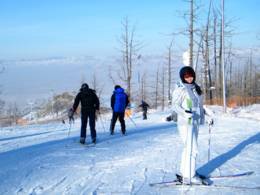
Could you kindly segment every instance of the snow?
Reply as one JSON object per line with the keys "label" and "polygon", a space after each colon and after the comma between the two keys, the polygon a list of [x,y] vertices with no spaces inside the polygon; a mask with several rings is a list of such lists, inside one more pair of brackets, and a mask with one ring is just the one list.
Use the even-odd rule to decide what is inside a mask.
{"label": "snow", "polygon": [[[178,172],[182,148],[182,144],[178,134],[176,123],[163,121],[170,111],[165,112],[150,110],[147,121],[142,120],[141,113],[135,113],[132,117],[137,126],[133,124],[131,120],[126,118],[127,136],[121,136],[119,123],[116,127],[115,135],[111,136],[108,131],[111,115],[103,115],[97,122],[97,130],[98,142],[95,146],[87,145],[81,146],[78,142],[79,138],[80,120],[76,120],[69,133],[69,124],[56,123],[0,128],[0,195],[24,194],[145,194],[260,194],[259,190],[246,190],[227,188],[212,188],[186,187],[180,188],[168,187],[162,188],[149,186],[149,183],[175,179],[175,173]],[[215,123],[211,131],[210,154],[210,161],[208,161],[208,143],[209,135],[207,125],[201,127],[199,135],[199,155],[197,161],[197,168],[202,174],[219,175],[234,174],[249,171],[255,171],[252,175],[243,177],[213,180],[214,184],[251,187],[260,186],[260,157],[259,153],[260,147],[260,128],[259,112],[260,104],[230,111],[226,114],[221,113],[222,108],[215,106],[210,107],[215,113],[214,117]],[[90,144],[90,135],[86,141]]]}

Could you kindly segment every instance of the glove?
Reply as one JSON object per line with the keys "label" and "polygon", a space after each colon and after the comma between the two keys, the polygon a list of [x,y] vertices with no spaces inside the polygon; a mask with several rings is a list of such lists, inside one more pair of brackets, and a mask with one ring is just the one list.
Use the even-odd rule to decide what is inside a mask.
{"label": "glove", "polygon": [[185,111],[185,116],[187,119],[191,119],[192,117],[192,111],[186,110]]}
{"label": "glove", "polygon": [[171,115],[166,117],[166,121],[169,121],[167,122],[172,121],[172,116]]}
{"label": "glove", "polygon": [[184,116],[186,119],[189,125],[193,124],[192,123],[192,112],[188,110],[185,110]]}
{"label": "glove", "polygon": [[213,125],[214,124],[214,120],[211,118],[207,120],[207,124],[209,125]]}

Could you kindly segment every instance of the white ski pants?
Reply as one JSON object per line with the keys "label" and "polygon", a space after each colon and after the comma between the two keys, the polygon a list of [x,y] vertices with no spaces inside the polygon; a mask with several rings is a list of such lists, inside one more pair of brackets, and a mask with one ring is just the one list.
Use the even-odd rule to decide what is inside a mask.
{"label": "white ski pants", "polygon": [[180,172],[184,178],[188,178],[189,179],[195,176],[196,166],[196,158],[198,151],[197,139],[198,137],[198,122],[194,120],[193,125],[178,125],[178,129],[182,140],[184,145],[184,148],[182,152],[181,164],[180,168]]}

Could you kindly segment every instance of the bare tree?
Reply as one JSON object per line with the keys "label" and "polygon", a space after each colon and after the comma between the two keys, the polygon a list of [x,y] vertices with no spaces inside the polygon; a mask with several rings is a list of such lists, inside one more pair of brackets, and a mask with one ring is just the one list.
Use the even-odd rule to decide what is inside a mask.
{"label": "bare tree", "polygon": [[17,120],[20,116],[20,112],[18,107],[16,103],[14,101],[13,103],[9,103],[8,105],[7,112],[9,118],[10,124],[8,125],[17,124]]}
{"label": "bare tree", "polygon": [[212,90],[209,90],[212,85],[211,76],[210,66],[209,51],[209,34],[210,20],[210,16],[211,10],[212,0],[210,2],[207,19],[207,22],[205,30],[204,42],[205,46],[204,45],[203,50],[204,68],[203,72],[204,74],[203,78],[204,88],[203,86],[205,96],[207,100],[208,94],[209,94],[210,103],[212,104]]}
{"label": "bare tree", "polygon": [[189,63],[192,68],[193,66],[193,48],[194,32],[194,26],[193,28],[194,24],[194,1],[192,0],[190,0],[190,18],[189,33],[189,40],[190,38],[189,45],[189,54],[190,52],[189,59]]}
{"label": "bare tree", "polygon": [[92,83],[91,81],[92,85],[92,86],[96,93],[99,98],[100,98],[102,93],[104,89],[104,84],[100,84],[98,81],[98,79],[96,73],[97,72],[95,72],[92,77]]}
{"label": "bare tree", "polygon": [[168,78],[168,86],[167,90],[168,96],[168,101],[170,105],[171,103],[171,95],[172,85],[171,87],[172,79],[172,55],[173,39],[170,43],[170,44],[168,48],[168,54],[167,59],[168,63],[167,64],[168,76],[167,80]]}
{"label": "bare tree", "polygon": [[[197,5],[195,0],[182,0],[189,4],[189,10],[184,12],[184,18],[187,24],[188,24],[188,29],[187,27],[184,33],[183,32],[181,33],[189,37],[189,65],[192,67],[194,67],[194,50],[196,35],[196,31],[198,31],[195,26],[195,25],[197,18],[198,14],[198,10],[199,10],[201,6]],[[200,47],[200,44],[198,44],[199,46],[197,47]]]}
{"label": "bare tree", "polygon": [[[212,81],[213,80],[212,84],[216,90],[217,86],[218,82],[217,82],[219,78],[218,79],[217,69],[218,71],[217,56],[218,58],[217,53],[217,28],[218,22],[217,24],[218,18],[217,14],[215,10],[214,8],[213,13],[213,60],[214,66],[213,77]],[[217,99],[217,94],[215,89],[214,92],[215,90],[215,96]]]}
{"label": "bare tree", "polygon": [[162,68],[161,77],[161,94],[162,92],[161,97],[161,105],[163,112],[165,108],[165,90],[166,92],[165,87],[165,75],[166,73],[164,65]]}
{"label": "bare tree", "polygon": [[155,109],[159,108],[158,107],[159,92],[159,69],[158,67],[156,73],[155,88]]}
{"label": "bare tree", "polygon": [[[121,36],[120,42],[122,47],[121,51],[123,64],[122,63],[121,68],[117,73],[119,78],[126,84],[127,88],[127,92],[130,100],[132,99],[131,95],[132,89],[133,69],[135,64],[135,59],[136,61],[138,57],[137,53],[141,48],[141,43],[137,42],[135,38],[135,30],[136,32],[135,26],[131,28],[130,27],[129,23],[128,18],[125,18],[122,22],[123,32]],[[112,75],[109,76],[113,77]]]}

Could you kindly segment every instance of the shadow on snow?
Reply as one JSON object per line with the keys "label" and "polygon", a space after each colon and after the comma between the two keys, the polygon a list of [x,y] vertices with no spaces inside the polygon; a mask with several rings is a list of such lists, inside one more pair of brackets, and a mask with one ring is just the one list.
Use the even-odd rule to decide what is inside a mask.
{"label": "shadow on snow", "polygon": [[[44,143],[40,143],[25,147],[12,150],[6,152],[0,153],[0,165],[2,168],[6,166],[12,166],[13,163],[17,162],[17,158],[19,161],[24,160],[25,160],[29,158],[37,158],[38,156],[42,156],[49,153],[55,152],[56,150],[65,149],[66,144],[70,144],[70,143],[75,141],[75,140],[79,141],[79,136],[75,136],[71,137],[68,137],[63,139],[45,142]],[[141,127],[141,129],[129,129],[129,131],[127,131],[127,136],[123,136],[125,137],[114,135],[115,136],[110,136],[108,132],[98,134],[98,141],[97,145],[104,143],[104,145],[107,141],[112,140],[117,140],[123,142],[126,140],[121,138],[133,139],[134,135],[143,134],[151,135],[156,136],[158,133],[158,135],[162,133],[168,133],[177,127],[171,123],[166,123],[168,124],[152,125],[154,126],[145,127]],[[45,133],[40,133],[37,135],[43,134]],[[61,130],[59,131],[63,131],[65,130]],[[6,162],[8,161],[9,163]]]}
{"label": "shadow on snow", "polygon": [[258,143],[260,143],[260,133],[258,133],[254,135],[243,141],[236,146],[232,149],[227,152],[222,154],[211,160],[209,162],[197,169],[197,172],[203,175],[208,176],[216,169],[224,164],[224,163],[233,158],[237,155],[247,146],[251,144]]}

